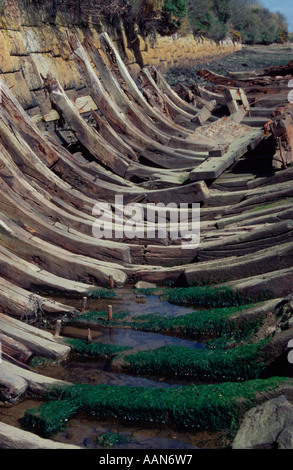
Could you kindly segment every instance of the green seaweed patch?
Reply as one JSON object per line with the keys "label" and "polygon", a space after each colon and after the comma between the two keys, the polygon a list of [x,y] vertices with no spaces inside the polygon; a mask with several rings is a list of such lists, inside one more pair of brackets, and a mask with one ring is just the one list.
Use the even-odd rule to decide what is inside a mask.
{"label": "green seaweed patch", "polygon": [[205,342],[205,347],[209,349],[225,349],[233,347],[240,342],[250,342],[261,326],[263,322],[263,319],[256,320],[244,321],[241,325],[236,327],[234,323],[235,329],[231,329],[223,330],[224,334],[219,337],[215,337]]}
{"label": "green seaweed patch", "polygon": [[197,311],[190,313],[173,317],[162,316],[159,314],[148,314],[130,318],[127,312],[116,313],[111,322],[107,322],[107,312],[89,312],[79,316],[73,321],[87,324],[104,325],[111,325],[116,327],[131,328],[135,330],[175,334],[186,337],[199,338],[205,337],[210,338],[216,338],[225,335],[233,334],[239,340],[247,336],[258,327],[260,326],[262,321],[253,318],[249,319],[246,317],[241,318],[241,314],[246,311],[253,308],[256,304],[249,304],[239,307],[228,307]]}
{"label": "green seaweed patch", "polygon": [[238,383],[225,382],[220,384],[198,385],[193,385],[176,388],[157,388],[99,385],[77,384],[53,390],[44,397],[51,401],[26,411],[24,417],[24,425],[40,435],[47,436],[57,432],[65,426],[69,419],[78,413],[82,412],[99,419],[117,419],[127,424],[140,423],[152,425],[171,425],[177,428],[202,429],[213,431],[224,429],[229,429],[240,421],[246,411],[257,403],[259,399],[266,400],[266,393],[271,393],[286,383],[293,386],[293,381],[283,377],[275,377],[267,379],[261,379]]}
{"label": "green seaweed patch", "polygon": [[78,324],[99,325],[106,325],[108,326],[109,324],[113,325],[117,321],[125,319],[129,314],[129,312],[115,312],[113,315],[113,319],[109,321],[108,318],[108,312],[106,311],[91,311],[80,314],[71,320],[71,324],[80,323]]}
{"label": "green seaweed patch", "polygon": [[113,290],[103,289],[101,290],[99,290],[93,291],[88,294],[87,295],[88,298],[95,299],[110,299],[116,296],[115,292]]}
{"label": "green seaweed patch", "polygon": [[105,447],[113,447],[113,446],[131,442],[131,438],[128,436],[122,435],[118,433],[110,432],[106,433],[102,433],[98,435],[96,439],[96,443],[98,446]]}
{"label": "green seaweed patch", "polygon": [[176,305],[185,305],[207,307],[224,307],[239,306],[250,302],[250,299],[244,298],[240,292],[234,291],[229,287],[199,286],[194,286],[192,287],[182,287],[165,290],[162,295],[162,299]]}
{"label": "green seaweed patch", "polygon": [[41,405],[41,406],[28,410],[25,414],[24,419],[24,426],[45,437],[53,434],[64,428],[67,423],[79,410],[79,405],[74,400],[50,401]]}
{"label": "green seaweed patch", "polygon": [[86,356],[90,356],[101,359],[106,358],[111,358],[120,353],[130,349],[129,347],[109,344],[101,343],[87,343],[82,340],[76,339],[66,339],[66,343],[70,345],[73,351],[81,355]]}
{"label": "green seaweed patch", "polygon": [[[150,350],[145,350],[127,354],[121,357],[116,358],[118,368],[121,368],[129,373],[144,375],[162,375],[167,376],[190,377],[202,380],[246,380],[259,378],[266,366],[266,360],[261,354],[263,347],[267,344],[268,340],[263,340],[253,344],[246,344],[225,350],[201,349],[193,349],[183,346],[166,346]],[[115,358],[112,364],[115,368]]]}
{"label": "green seaweed patch", "polygon": [[30,367],[32,367],[47,366],[52,364],[56,364],[56,360],[40,356],[33,356],[29,363]]}
{"label": "green seaweed patch", "polygon": [[[132,328],[147,331],[173,333],[183,336],[200,338],[205,337],[219,337],[225,334],[230,334],[234,333],[240,339],[245,336],[261,324],[258,320],[252,318],[241,321],[241,314],[246,311],[254,307],[254,304],[249,304],[239,307],[230,307],[218,308],[202,311],[198,311],[170,318],[154,314],[143,315],[132,319],[128,324]],[[237,323],[233,320],[236,315],[239,317]]]}
{"label": "green seaweed patch", "polygon": [[155,295],[155,294],[160,292],[161,290],[161,288],[159,287],[149,287],[147,288],[136,288],[135,290],[135,294],[148,295]]}

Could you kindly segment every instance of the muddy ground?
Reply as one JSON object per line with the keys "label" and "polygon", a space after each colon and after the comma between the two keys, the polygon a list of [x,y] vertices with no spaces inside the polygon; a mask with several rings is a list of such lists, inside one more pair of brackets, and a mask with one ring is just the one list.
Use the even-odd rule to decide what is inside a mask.
{"label": "muddy ground", "polygon": [[245,71],[280,65],[284,65],[293,60],[293,43],[288,43],[283,45],[275,44],[267,46],[261,45],[248,46],[244,45],[241,51],[239,51],[219,60],[204,62],[195,67],[187,68],[173,68],[165,75],[170,85],[173,86],[178,82],[186,84],[190,84],[195,81],[199,81],[197,74],[197,70],[204,68],[207,68],[219,74],[227,75],[227,72]]}

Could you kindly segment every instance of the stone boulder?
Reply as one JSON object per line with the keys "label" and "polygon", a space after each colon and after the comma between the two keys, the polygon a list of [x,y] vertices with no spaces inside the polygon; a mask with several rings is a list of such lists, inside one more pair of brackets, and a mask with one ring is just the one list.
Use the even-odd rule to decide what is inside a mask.
{"label": "stone boulder", "polygon": [[293,406],[283,394],[279,398],[273,399],[253,408],[246,413],[243,421],[239,429],[232,445],[232,449],[293,449]]}

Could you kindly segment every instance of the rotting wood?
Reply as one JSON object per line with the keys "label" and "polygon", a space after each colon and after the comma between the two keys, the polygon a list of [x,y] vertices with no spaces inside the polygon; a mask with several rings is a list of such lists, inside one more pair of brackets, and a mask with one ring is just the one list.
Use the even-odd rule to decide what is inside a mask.
{"label": "rotting wood", "polygon": [[52,334],[48,333],[43,335],[39,333],[39,329],[31,325],[23,323],[23,322],[17,319],[13,319],[1,313],[0,316],[0,330],[3,334],[8,336],[17,342],[19,341],[33,353],[41,356],[59,360],[66,359],[70,351],[70,347],[56,340]]}
{"label": "rotting wood", "polygon": [[276,141],[277,146],[275,154],[273,158],[273,167],[276,169],[287,168],[288,165],[293,163],[293,105],[291,104],[282,109],[275,111],[272,119],[269,124],[270,129]]}
{"label": "rotting wood", "polygon": [[46,391],[55,387],[63,387],[61,386],[72,385],[68,382],[47,377],[25,369],[10,363],[5,360],[3,360],[1,364],[0,389],[0,393],[6,402],[14,403],[18,401],[28,392],[35,393],[33,394],[41,395]]}
{"label": "rotting wood", "polygon": [[238,161],[240,157],[246,153],[249,148],[254,148],[262,139],[264,135],[263,131],[254,130],[248,133],[243,137],[238,138],[231,143],[228,150],[222,156],[216,157],[211,157],[201,164],[194,169],[190,174],[190,180],[193,181],[210,179],[214,179],[216,178],[234,163]]}
{"label": "rotting wood", "polygon": [[52,75],[48,74],[45,82],[45,86],[48,90],[52,101],[60,110],[66,121],[71,127],[77,135],[79,140],[90,152],[92,156],[105,166],[112,169],[116,173],[123,177],[129,164],[129,162],[112,147],[111,148],[103,138],[83,121],[78,112],[65,93],[56,79]]}
{"label": "rotting wood", "polygon": [[0,449],[52,449],[71,450],[82,449],[80,447],[73,445],[56,442],[52,440],[42,438],[33,433],[29,432],[7,424],[0,421]]}
{"label": "rotting wood", "polygon": [[17,341],[6,335],[0,332],[0,339],[2,355],[7,355],[21,362],[26,363],[31,359],[33,355],[33,351],[23,344],[21,341]]}

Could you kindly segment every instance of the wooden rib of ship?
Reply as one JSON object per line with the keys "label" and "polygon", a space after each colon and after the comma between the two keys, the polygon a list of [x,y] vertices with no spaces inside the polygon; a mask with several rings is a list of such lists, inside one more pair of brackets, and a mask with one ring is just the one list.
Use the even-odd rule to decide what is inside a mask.
{"label": "wooden rib of ship", "polygon": [[[42,78],[52,104],[52,112],[31,118],[22,108],[10,89],[1,81],[2,97],[0,107],[0,292],[0,335],[4,373],[0,377],[0,388],[12,403],[29,391],[40,393],[57,381],[33,373],[27,364],[34,354],[57,359],[65,358],[71,349],[51,334],[33,327],[33,322],[41,316],[76,313],[75,308],[57,302],[45,295],[47,291],[71,295],[86,296],[97,290],[107,288],[111,275],[116,288],[140,281],[150,281],[162,286],[169,282],[189,285],[212,278],[219,286],[226,285],[252,298],[268,290],[277,299],[291,293],[293,270],[293,191],[292,184],[293,106],[288,101],[288,81],[292,75],[292,63],[285,67],[258,71],[252,77],[237,73],[226,77],[202,70],[200,75],[208,81],[205,86],[182,87],[176,94],[156,68],[142,69],[137,82],[132,78],[108,35],[103,33],[99,36],[100,48],[87,40],[82,45],[74,35],[68,37],[74,60],[87,86],[89,96],[81,96],[73,103],[52,73]],[[183,249],[181,240],[159,239],[154,240],[125,238],[107,240],[94,238],[92,230],[95,219],[93,208],[98,201],[113,205],[116,195],[123,196],[125,203],[201,203],[201,241],[197,249]],[[81,150],[75,153],[60,141],[58,132],[45,134],[37,127],[40,121],[61,123],[69,130]],[[109,225],[113,213],[109,210]]]}

